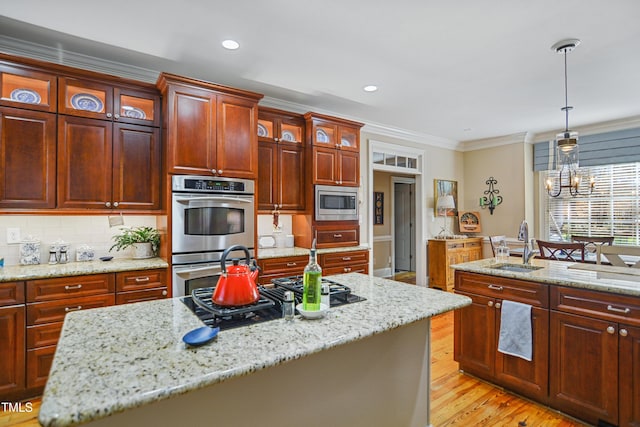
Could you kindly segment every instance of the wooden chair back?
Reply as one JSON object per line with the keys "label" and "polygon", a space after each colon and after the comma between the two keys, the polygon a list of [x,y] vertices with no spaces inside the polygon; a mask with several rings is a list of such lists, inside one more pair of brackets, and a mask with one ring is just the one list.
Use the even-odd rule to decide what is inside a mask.
{"label": "wooden chair back", "polygon": [[597,253],[598,246],[607,245],[613,245],[614,236],[593,236],[571,235],[571,242],[584,242],[586,251],[593,253]]}
{"label": "wooden chair back", "polygon": [[495,249],[504,241],[506,241],[506,236],[504,235],[498,235],[494,236],[489,236],[489,240],[491,245],[492,253],[494,257],[496,256]]}
{"label": "wooden chair back", "polygon": [[541,258],[546,259],[575,262],[584,262],[585,243],[577,242],[572,243],[566,242],[556,242],[537,240],[537,244],[539,248]]}
{"label": "wooden chair back", "polygon": [[[617,245],[605,246],[603,245],[598,248],[596,263],[601,265],[602,257],[612,265],[615,266],[640,268],[640,247],[638,246],[623,246]],[[626,262],[620,257],[627,255],[639,258],[637,262],[633,263]]]}

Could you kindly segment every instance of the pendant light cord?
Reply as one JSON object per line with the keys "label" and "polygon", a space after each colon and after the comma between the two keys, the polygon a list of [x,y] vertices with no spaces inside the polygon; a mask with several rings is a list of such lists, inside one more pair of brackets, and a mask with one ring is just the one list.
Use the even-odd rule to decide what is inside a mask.
{"label": "pendant light cord", "polygon": [[565,109],[564,107],[565,113],[565,132],[568,132],[568,118],[570,106],[569,108],[568,104],[568,100],[567,67],[567,50],[565,47],[564,52],[564,72],[565,94]]}

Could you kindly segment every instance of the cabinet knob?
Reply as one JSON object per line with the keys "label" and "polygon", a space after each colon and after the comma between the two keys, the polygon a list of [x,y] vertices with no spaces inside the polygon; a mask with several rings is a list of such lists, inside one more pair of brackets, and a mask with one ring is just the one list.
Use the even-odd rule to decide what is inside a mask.
{"label": "cabinet knob", "polygon": [[619,332],[620,336],[625,337],[628,335],[628,331],[625,329],[620,329]]}
{"label": "cabinet knob", "polygon": [[168,294],[167,290],[163,290],[162,293],[163,296],[166,296]]}
{"label": "cabinet knob", "polygon": [[610,334],[614,334],[615,332],[615,328],[613,326],[609,326],[608,328],[607,326],[606,332]]}
{"label": "cabinet knob", "polygon": [[494,306],[494,302],[493,301],[490,301],[486,304],[490,307],[493,307]]}
{"label": "cabinet knob", "polygon": [[111,208],[111,203],[110,202],[106,202],[105,205],[105,206],[109,208],[110,206]]}
{"label": "cabinet knob", "polygon": [[495,308],[499,309],[501,307],[501,303],[500,302],[496,302],[495,304]]}
{"label": "cabinet knob", "polygon": [[211,170],[212,174],[216,175],[217,174],[217,170],[215,169],[213,169]]}
{"label": "cabinet knob", "polygon": [[114,207],[118,207],[119,206],[119,202],[114,202],[113,205]]}
{"label": "cabinet knob", "polygon": [[274,141],[277,142],[279,141],[279,138],[275,137],[277,138],[274,138]]}
{"label": "cabinet knob", "polygon": [[344,272],[351,272],[352,268],[350,267],[344,267]]}
{"label": "cabinet knob", "polygon": [[114,117],[116,120],[120,118],[120,115],[118,114],[114,114]]}
{"label": "cabinet knob", "polygon": [[219,169],[218,172],[219,175],[222,175],[223,174],[223,170],[221,169]]}
{"label": "cabinet knob", "polygon": [[112,113],[106,113],[106,117],[109,118],[113,117],[112,116]]}

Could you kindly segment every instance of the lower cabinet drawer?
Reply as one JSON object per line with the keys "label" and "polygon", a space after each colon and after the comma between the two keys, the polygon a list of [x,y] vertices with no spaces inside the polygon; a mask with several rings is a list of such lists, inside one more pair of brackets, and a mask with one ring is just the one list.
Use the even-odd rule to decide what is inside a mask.
{"label": "lower cabinet drawer", "polygon": [[166,269],[161,269],[157,270],[136,271],[128,272],[121,272],[116,274],[116,292],[133,291],[166,287],[167,283],[166,277],[167,273]]}
{"label": "lower cabinet drawer", "polygon": [[29,280],[26,284],[27,302],[34,302],[54,300],[86,296],[109,293],[113,293],[115,289],[114,284],[114,274],[94,274],[92,275],[63,277],[47,279]]}
{"label": "lower cabinet drawer", "polygon": [[56,346],[49,346],[33,349],[27,351],[27,361],[26,365],[27,379],[27,388],[42,388],[45,386],[52,363],[56,348]]}
{"label": "lower cabinet drawer", "polygon": [[341,252],[321,254],[319,261],[323,268],[332,267],[353,266],[357,264],[364,264],[368,263],[369,257],[368,258],[369,253],[366,249],[361,251],[355,251]]}
{"label": "lower cabinet drawer", "polygon": [[603,320],[619,322],[625,323],[631,325],[640,325],[640,300],[636,297],[626,296],[561,286],[553,286],[551,292],[551,308],[554,310],[593,317]]}
{"label": "lower cabinet drawer", "polygon": [[34,325],[62,321],[67,312],[114,305],[116,295],[112,294],[101,295],[88,297],[72,298],[67,299],[27,304],[27,325]]}
{"label": "lower cabinet drawer", "polygon": [[309,259],[309,256],[297,256],[295,257],[271,258],[258,260],[258,264],[261,269],[261,273],[268,274],[281,271],[285,272],[298,271],[302,272],[302,271],[307,264]]}
{"label": "lower cabinet drawer", "polygon": [[56,322],[52,323],[30,326],[27,327],[27,349],[35,349],[33,348],[48,346],[57,344],[62,328],[64,322]]}
{"label": "lower cabinet drawer", "polygon": [[162,288],[141,290],[141,291],[122,292],[116,294],[116,304],[123,304],[139,302],[156,300],[166,298],[168,294],[167,287]]}
{"label": "lower cabinet drawer", "polygon": [[474,294],[484,295],[488,297],[514,301],[544,308],[548,308],[549,304],[549,286],[545,284],[501,277],[485,275],[460,271],[456,272],[455,287],[456,291],[466,292]]}
{"label": "lower cabinet drawer", "polygon": [[368,274],[368,264],[361,264],[357,265],[353,265],[340,267],[333,267],[323,268],[323,276],[328,276],[337,274],[350,273],[359,273]]}

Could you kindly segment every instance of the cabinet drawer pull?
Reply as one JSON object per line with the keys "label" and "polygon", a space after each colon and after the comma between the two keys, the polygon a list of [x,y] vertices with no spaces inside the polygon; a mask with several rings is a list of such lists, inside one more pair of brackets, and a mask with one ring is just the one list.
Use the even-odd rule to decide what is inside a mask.
{"label": "cabinet drawer pull", "polygon": [[352,269],[349,267],[344,267],[344,272],[350,272]]}
{"label": "cabinet drawer pull", "polygon": [[628,308],[624,308],[624,309],[613,307],[612,305],[608,305],[607,308],[608,311],[610,311],[624,314],[628,314],[631,310]]}
{"label": "cabinet drawer pull", "polygon": [[503,287],[501,286],[490,284],[489,286],[488,284],[488,289],[499,291],[502,291],[503,289]]}
{"label": "cabinet drawer pull", "polygon": [[77,311],[82,309],[82,306],[79,306],[75,307],[65,307],[65,312]]}
{"label": "cabinet drawer pull", "polygon": [[74,285],[65,285],[65,290],[77,290],[82,288],[82,284],[78,284]]}
{"label": "cabinet drawer pull", "polygon": [[146,277],[137,277],[135,278],[135,282],[141,283],[142,282],[146,282],[150,281],[150,279],[147,275]]}
{"label": "cabinet drawer pull", "polygon": [[620,329],[619,332],[620,336],[625,337],[628,335],[628,331],[625,329]]}
{"label": "cabinet drawer pull", "polygon": [[610,334],[614,334],[615,332],[615,328],[613,326],[609,326],[608,328],[607,326],[606,332]]}
{"label": "cabinet drawer pull", "polygon": [[341,238],[343,237],[342,234],[334,234],[333,237],[336,238]]}
{"label": "cabinet drawer pull", "polygon": [[345,261],[351,261],[351,257],[343,257],[342,260]]}
{"label": "cabinet drawer pull", "polygon": [[289,262],[285,265],[288,267],[293,267],[297,266],[297,263],[295,262]]}

